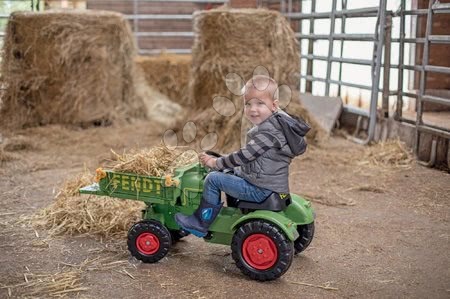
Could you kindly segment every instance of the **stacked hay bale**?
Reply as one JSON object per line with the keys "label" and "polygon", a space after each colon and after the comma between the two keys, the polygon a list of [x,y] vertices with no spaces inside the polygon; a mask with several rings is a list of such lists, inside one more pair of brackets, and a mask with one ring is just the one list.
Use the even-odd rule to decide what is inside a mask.
{"label": "stacked hay bale", "polygon": [[55,123],[85,125],[109,123],[116,120],[145,116],[144,104],[136,89],[133,58],[136,52],[133,37],[127,21],[119,14],[110,12],[76,11],[50,11],[37,13],[27,12],[15,12],[10,17],[5,36],[1,69],[3,85],[6,89],[3,95],[0,110],[0,126],[18,128]]}
{"label": "stacked hay bale", "polygon": [[299,55],[299,45],[288,22],[279,12],[262,9],[230,9],[223,8],[199,12],[194,15],[194,23],[195,39],[192,51],[192,68],[191,93],[197,107],[204,108],[211,107],[213,95],[229,95],[230,93],[224,83],[228,73],[236,73],[246,81],[250,79],[256,67],[262,66],[268,70],[270,75],[280,84],[286,84],[295,88],[298,86],[300,66]]}
{"label": "stacked hay bale", "polygon": [[[197,126],[200,137],[204,136],[209,132],[216,132],[218,136],[218,142],[215,149],[222,152],[227,152],[238,149],[244,142],[245,133],[251,125],[243,116],[242,112],[243,108],[242,98],[231,86],[235,85],[241,86],[255,74],[260,74],[265,71],[281,85],[290,88],[292,92],[284,100],[288,105],[283,105],[283,109],[289,113],[301,116],[311,124],[313,128],[308,135],[310,142],[316,142],[319,136],[316,125],[307,112],[300,104],[298,91],[300,68],[299,45],[289,24],[283,16],[277,12],[261,9],[233,9],[222,8],[213,10],[195,13],[194,23],[195,39],[192,54],[192,77],[190,81],[190,94],[196,108],[200,110],[193,113],[190,118]],[[231,116],[223,116],[213,107],[213,99],[218,96],[224,96],[231,100],[235,108],[235,113]],[[228,82],[235,79],[242,82]],[[183,124],[179,123],[180,130]]]}
{"label": "stacked hay bale", "polygon": [[142,69],[146,80],[149,85],[155,88],[160,92],[181,105],[190,107],[192,103],[190,100],[188,89],[188,84],[191,72],[191,55],[177,55],[164,53],[158,56],[150,57],[140,56],[136,57],[135,61]]}

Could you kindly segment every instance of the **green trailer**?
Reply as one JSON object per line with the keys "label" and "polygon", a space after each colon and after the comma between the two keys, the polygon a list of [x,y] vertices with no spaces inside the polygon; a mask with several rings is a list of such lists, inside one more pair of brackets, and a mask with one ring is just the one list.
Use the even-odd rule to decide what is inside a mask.
{"label": "green trailer", "polygon": [[[304,250],[310,243],[314,234],[314,214],[310,202],[295,194],[282,194],[274,193],[263,202],[258,204],[243,201],[227,196],[227,202],[214,222],[210,227],[208,235],[203,239],[207,242],[231,246],[233,258],[243,273],[254,279],[262,281],[276,279],[285,273],[289,268],[295,255]],[[176,213],[191,214],[197,209],[201,201],[204,180],[209,171],[200,164],[195,163],[188,166],[176,169],[173,176],[156,177],[98,169],[97,174],[98,182],[80,189],[80,193],[124,199],[143,201],[146,205],[142,216],[143,220],[133,225],[128,231],[128,248],[132,255],[143,262],[150,263],[157,262],[167,254],[172,244],[188,234],[177,225],[174,218]]]}

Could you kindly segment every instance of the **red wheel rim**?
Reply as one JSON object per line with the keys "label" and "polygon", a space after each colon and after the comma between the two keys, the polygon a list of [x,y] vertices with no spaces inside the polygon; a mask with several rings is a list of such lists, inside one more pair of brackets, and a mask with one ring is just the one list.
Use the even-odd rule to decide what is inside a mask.
{"label": "red wheel rim", "polygon": [[246,238],[244,242],[242,247],[242,251],[245,262],[254,268],[260,270],[264,270],[268,269],[273,266],[276,262],[278,257],[278,251],[276,246],[273,240],[266,235],[262,234],[253,234]]}
{"label": "red wheel rim", "polygon": [[157,252],[160,246],[160,243],[158,237],[151,233],[142,233],[137,237],[136,242],[137,249],[142,253],[148,255],[149,255],[153,254]]}

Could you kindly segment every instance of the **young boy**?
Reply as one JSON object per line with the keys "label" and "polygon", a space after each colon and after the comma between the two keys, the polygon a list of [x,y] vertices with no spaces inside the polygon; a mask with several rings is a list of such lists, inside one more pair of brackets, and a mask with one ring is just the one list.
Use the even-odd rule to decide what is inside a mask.
{"label": "young boy", "polygon": [[246,83],[244,95],[244,115],[255,126],[248,131],[246,146],[237,151],[225,156],[218,158],[203,153],[199,155],[201,163],[210,168],[218,171],[234,167],[235,175],[227,174],[216,171],[210,172],[205,179],[203,193],[200,205],[193,215],[189,216],[177,213],[175,219],[179,226],[199,237],[207,236],[209,226],[213,223],[222,206],[220,198],[221,191],[237,199],[252,202],[263,202],[272,192],[289,193],[289,165],[292,159],[296,156],[291,149],[293,143],[301,147],[303,153],[306,148],[306,143],[303,137],[306,132],[298,134],[291,130],[285,135],[286,130],[281,124],[280,117],[289,118],[289,121],[296,121],[283,111],[279,109],[278,88],[276,81],[266,76],[258,75]]}

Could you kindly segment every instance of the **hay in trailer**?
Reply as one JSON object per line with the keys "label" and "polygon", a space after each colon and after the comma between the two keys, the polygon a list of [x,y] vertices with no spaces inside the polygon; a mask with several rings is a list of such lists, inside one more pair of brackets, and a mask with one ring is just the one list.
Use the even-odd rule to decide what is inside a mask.
{"label": "hay in trailer", "polygon": [[48,229],[50,233],[54,235],[65,234],[94,234],[106,237],[123,237],[126,233],[131,225],[141,219],[141,211],[144,207],[144,203],[140,202],[103,197],[102,198],[88,195],[79,195],[79,189],[94,182],[94,177],[86,171],[65,182],[63,186],[55,197],[55,202],[46,208],[40,211],[33,219],[34,225]]}
{"label": "hay in trailer", "polygon": [[173,174],[174,168],[186,166],[193,163],[198,162],[197,152],[193,151],[183,151],[179,149],[170,149],[165,146],[162,145],[149,148],[139,150],[135,149],[121,155],[116,153],[113,150],[114,159],[107,167],[119,172],[133,173],[138,174],[152,176],[161,176]]}
{"label": "hay in trailer", "polygon": [[1,68],[2,84],[6,89],[3,94],[0,109],[0,126],[11,128],[21,128],[55,123],[80,125],[107,124],[120,119],[127,119],[135,117],[145,117],[144,101],[137,94],[133,59],[136,53],[135,43],[128,22],[119,13],[94,11],[47,11],[45,12],[15,12],[10,16],[5,35]]}
{"label": "hay in trailer", "polygon": [[[94,182],[94,176],[85,171],[77,176],[65,182],[55,198],[55,202],[38,213],[33,219],[34,226],[48,228],[51,234],[93,234],[108,237],[124,237],[130,226],[141,219],[141,210],[146,207],[143,202],[128,200],[121,200],[108,197],[101,197],[79,194],[79,189]],[[162,176],[166,174],[173,174],[174,167],[181,167],[198,161],[196,153],[192,151],[170,150],[162,146],[148,149],[134,150],[127,154],[119,155],[112,152],[116,158],[108,167],[120,172],[124,172],[155,176]]]}
{"label": "hay in trailer", "polygon": [[142,68],[146,80],[149,85],[155,88],[160,92],[165,95],[173,101],[183,106],[190,106],[192,103],[189,96],[188,85],[191,73],[191,55],[179,55],[163,53],[163,54],[156,56],[138,56],[135,60],[136,64]]}
{"label": "hay in trailer", "polygon": [[263,9],[233,9],[222,8],[194,13],[194,26],[195,38],[192,53],[192,77],[190,83],[190,90],[192,99],[198,108],[207,108],[211,106],[212,100],[216,95],[229,96],[230,92],[224,83],[226,76],[230,73],[236,73],[245,81],[251,78],[255,69],[260,66],[264,67],[279,84],[285,84],[295,89],[299,84],[300,65],[299,50],[299,44],[295,37],[294,33],[284,16],[277,12]]}

